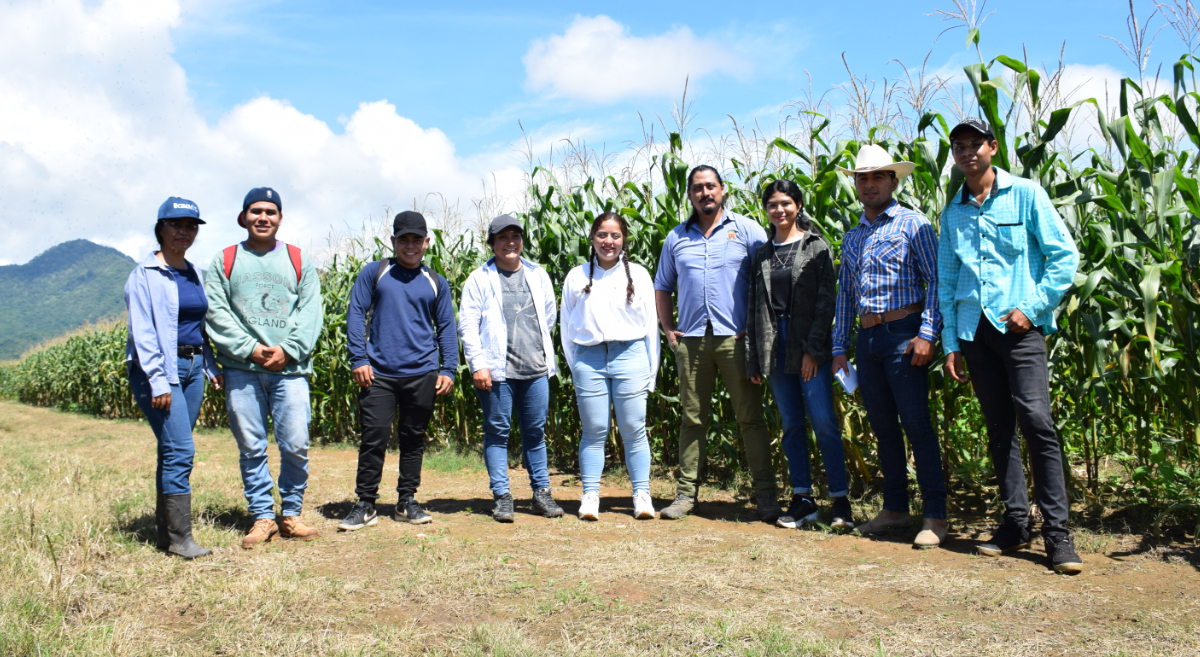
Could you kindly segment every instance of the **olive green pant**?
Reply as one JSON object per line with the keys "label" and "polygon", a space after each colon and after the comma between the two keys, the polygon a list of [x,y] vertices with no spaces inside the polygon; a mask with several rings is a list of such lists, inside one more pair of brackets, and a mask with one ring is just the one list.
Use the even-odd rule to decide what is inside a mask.
{"label": "olive green pant", "polygon": [[679,374],[679,396],[682,409],[682,421],[679,437],[679,477],[677,481],[677,493],[696,497],[699,466],[705,455],[715,380],[719,372],[730,395],[753,479],[755,495],[776,495],[775,475],[770,452],[770,437],[764,420],[761,387],[750,382],[746,375],[745,340],[729,336],[713,336],[710,329],[704,337],[685,337],[678,339],[674,350]]}

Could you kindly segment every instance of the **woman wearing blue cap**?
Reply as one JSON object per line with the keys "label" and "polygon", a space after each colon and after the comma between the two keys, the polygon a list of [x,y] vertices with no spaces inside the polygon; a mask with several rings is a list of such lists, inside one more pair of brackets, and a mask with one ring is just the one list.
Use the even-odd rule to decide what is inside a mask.
{"label": "woman wearing blue cap", "polygon": [[158,549],[188,559],[210,556],[213,552],[196,544],[192,537],[190,476],[194,457],[193,431],[203,397],[206,376],[220,389],[224,382],[203,329],[208,306],[200,273],[184,256],[195,240],[201,221],[197,205],[188,200],[171,196],[160,206],[154,234],[161,248],[149,255],[129,276],[125,288],[129,333],[126,355],[130,384],[135,399],[158,439],[156,524]]}

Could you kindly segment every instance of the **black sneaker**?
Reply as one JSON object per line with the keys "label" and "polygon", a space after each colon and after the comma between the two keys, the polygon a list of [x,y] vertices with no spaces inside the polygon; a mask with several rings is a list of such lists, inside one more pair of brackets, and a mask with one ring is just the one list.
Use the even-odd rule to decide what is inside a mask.
{"label": "black sneaker", "polygon": [[414,498],[397,504],[396,511],[394,518],[398,521],[406,521],[411,524],[425,524],[431,522],[433,519],[431,515],[424,511],[420,504]]}
{"label": "black sneaker", "polygon": [[832,515],[831,528],[838,531],[848,531],[853,530],[854,526],[851,506],[846,496],[834,498],[832,506]]}
{"label": "black sneaker", "polygon": [[978,553],[983,556],[993,557],[1028,548],[1032,545],[1032,534],[1028,525],[1009,520],[1005,520],[993,534],[991,539],[977,547]]}
{"label": "black sneaker", "polygon": [[514,521],[514,503],[511,493],[505,493],[504,495],[496,497],[493,512],[493,518],[499,522],[510,523]]}
{"label": "black sneaker", "polygon": [[780,518],[783,512],[776,499],[774,494],[757,495],[755,499],[758,513],[761,520],[768,523],[773,523]]}
{"label": "black sneaker", "polygon": [[373,503],[365,501],[358,501],[351,510],[347,517],[338,524],[339,531],[354,531],[368,526],[375,525],[378,521],[376,509]]}
{"label": "black sneaker", "polygon": [[549,488],[543,488],[534,491],[532,507],[534,512],[548,518],[555,518],[562,517],[564,512],[561,507],[557,504],[553,498]]}
{"label": "black sneaker", "polygon": [[810,495],[794,494],[788,510],[776,520],[777,526],[785,528],[795,528],[804,524],[817,522],[818,516],[818,506]]}
{"label": "black sneaker", "polygon": [[1050,559],[1052,567],[1056,572],[1070,574],[1079,574],[1083,569],[1083,564],[1081,559],[1075,551],[1073,537],[1069,534],[1044,534],[1043,537],[1045,549]]}

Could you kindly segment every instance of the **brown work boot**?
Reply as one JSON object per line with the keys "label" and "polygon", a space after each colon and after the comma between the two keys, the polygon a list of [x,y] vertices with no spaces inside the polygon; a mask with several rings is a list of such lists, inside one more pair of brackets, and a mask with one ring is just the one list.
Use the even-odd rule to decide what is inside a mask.
{"label": "brown work boot", "polygon": [[319,537],[319,532],[314,528],[306,524],[302,517],[298,516],[293,516],[289,517],[283,517],[280,523],[280,537],[287,539],[311,540]]}
{"label": "brown work boot", "polygon": [[269,518],[263,518],[257,520],[247,535],[243,537],[242,546],[245,549],[252,549],[260,544],[269,542],[279,533],[279,529],[275,521]]}
{"label": "brown work boot", "polygon": [[856,530],[863,535],[872,535],[883,534],[894,529],[901,530],[910,527],[910,515],[907,513],[896,512],[887,510],[881,510],[872,520],[867,523],[860,525]]}

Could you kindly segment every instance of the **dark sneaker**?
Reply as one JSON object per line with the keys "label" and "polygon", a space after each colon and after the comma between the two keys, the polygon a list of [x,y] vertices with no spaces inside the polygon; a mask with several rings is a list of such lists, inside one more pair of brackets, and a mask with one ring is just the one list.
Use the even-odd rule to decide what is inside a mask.
{"label": "dark sneaker", "polygon": [[755,499],[759,517],[763,521],[769,523],[773,523],[780,518],[783,512],[774,495],[769,494],[757,495]]}
{"label": "dark sneaker", "polygon": [[818,506],[810,495],[794,494],[787,512],[780,516],[776,521],[777,526],[785,528],[792,528],[801,527],[805,524],[818,522]]}
{"label": "dark sneaker", "polygon": [[1083,569],[1083,564],[1081,559],[1075,551],[1073,537],[1069,534],[1052,534],[1043,536],[1045,549],[1050,559],[1052,567],[1056,572],[1070,574],[1079,574]]}
{"label": "dark sneaker", "polygon": [[411,524],[425,524],[431,522],[433,519],[431,515],[424,511],[420,504],[414,498],[398,503],[396,509],[395,520],[400,521],[406,521]]}
{"label": "dark sneaker", "polygon": [[494,501],[493,518],[499,522],[510,523],[514,521],[514,503],[511,493],[505,493],[504,495],[496,497]]}
{"label": "dark sneaker", "polygon": [[695,504],[695,498],[679,493],[671,504],[659,512],[660,519],[666,519],[671,520],[683,518],[691,512]]}
{"label": "dark sneaker", "polygon": [[1027,524],[1021,524],[1013,521],[1005,520],[1001,525],[992,535],[991,539],[977,547],[978,553],[983,556],[994,557],[1029,548],[1032,543],[1032,534]]}
{"label": "dark sneaker", "polygon": [[339,531],[354,531],[369,526],[377,524],[378,518],[374,503],[359,500],[351,510],[347,517],[340,522],[337,527]]}
{"label": "dark sneaker", "polygon": [[534,512],[548,518],[555,518],[562,517],[564,512],[561,507],[557,504],[553,498],[549,488],[545,488],[534,491],[532,508]]}
{"label": "dark sneaker", "polygon": [[847,497],[843,496],[834,498],[832,506],[832,515],[831,528],[838,531],[848,531],[853,530],[854,526],[852,514],[852,509]]}

